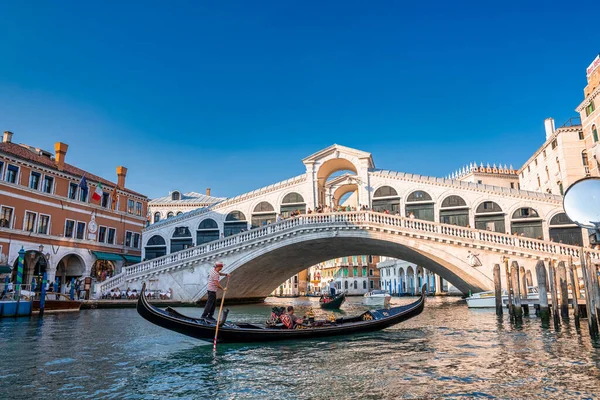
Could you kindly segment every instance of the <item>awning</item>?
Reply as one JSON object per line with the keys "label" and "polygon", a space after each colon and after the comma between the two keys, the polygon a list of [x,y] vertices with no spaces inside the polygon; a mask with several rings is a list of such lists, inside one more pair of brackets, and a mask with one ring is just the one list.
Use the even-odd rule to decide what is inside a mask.
{"label": "awning", "polygon": [[123,256],[119,254],[102,252],[94,251],[91,252],[96,256],[97,260],[117,261],[123,261]]}
{"label": "awning", "polygon": [[126,262],[136,264],[141,262],[141,256],[123,255],[122,256]]}
{"label": "awning", "polygon": [[0,274],[5,274],[10,273],[12,272],[12,268],[10,266],[6,265],[0,265]]}

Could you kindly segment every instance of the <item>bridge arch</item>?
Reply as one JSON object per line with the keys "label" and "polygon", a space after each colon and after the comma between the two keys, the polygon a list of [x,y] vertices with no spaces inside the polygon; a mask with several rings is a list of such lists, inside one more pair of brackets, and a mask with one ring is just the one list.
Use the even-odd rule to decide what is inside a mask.
{"label": "bridge arch", "polygon": [[[341,205],[340,201],[343,197],[345,195],[349,193],[353,193],[358,191],[358,185],[354,183],[348,183],[350,184],[345,184],[340,186],[334,191],[333,196],[333,202],[332,206],[337,206]],[[356,204],[352,204],[352,206],[357,207],[358,203],[357,201]]]}

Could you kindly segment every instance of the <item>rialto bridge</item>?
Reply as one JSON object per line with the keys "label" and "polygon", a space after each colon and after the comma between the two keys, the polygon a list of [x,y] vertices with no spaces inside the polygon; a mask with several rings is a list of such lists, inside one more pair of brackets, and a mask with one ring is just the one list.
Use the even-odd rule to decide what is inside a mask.
{"label": "rialto bridge", "polygon": [[[588,237],[567,219],[563,212],[561,196],[376,169],[371,153],[334,145],[302,160],[307,171],[303,174],[220,202],[210,207],[202,208],[150,225],[143,234],[143,263],[125,268],[122,273],[97,286],[102,293],[115,287],[140,287],[142,281],[154,281],[160,289],[172,288],[175,299],[198,300],[205,294],[208,270],[217,259],[226,263],[225,272],[232,272],[228,298],[260,299],[268,295],[283,281],[298,272],[321,261],[349,255],[374,254],[392,257],[415,263],[447,280],[463,292],[485,290],[493,288],[492,267],[505,255],[532,269],[538,259],[578,257],[579,247],[566,244],[570,240],[586,246]],[[318,206],[337,209],[339,200],[349,193],[357,211],[314,213]],[[300,216],[287,218],[293,211],[299,211]]]}

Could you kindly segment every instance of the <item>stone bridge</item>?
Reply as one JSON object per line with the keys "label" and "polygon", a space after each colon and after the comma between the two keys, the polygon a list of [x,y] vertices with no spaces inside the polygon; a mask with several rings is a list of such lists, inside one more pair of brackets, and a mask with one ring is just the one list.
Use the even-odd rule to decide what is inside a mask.
{"label": "stone bridge", "polygon": [[[570,257],[579,258],[580,247],[501,233],[368,211],[321,214],[306,214],[233,235],[153,259],[124,269],[122,273],[100,284],[98,288],[102,293],[116,287],[140,287],[142,281],[158,280],[161,288],[172,288],[175,300],[198,301],[206,294],[207,274],[216,260],[225,262],[224,272],[232,273],[228,295],[230,299],[260,300],[269,295],[282,281],[310,266],[329,259],[356,254],[375,254],[393,257],[415,263],[439,275],[465,293],[493,289],[492,270],[493,264],[500,263],[503,256],[507,256],[528,268],[533,268],[538,259],[566,260]],[[598,252],[591,252],[594,259],[600,258]]]}

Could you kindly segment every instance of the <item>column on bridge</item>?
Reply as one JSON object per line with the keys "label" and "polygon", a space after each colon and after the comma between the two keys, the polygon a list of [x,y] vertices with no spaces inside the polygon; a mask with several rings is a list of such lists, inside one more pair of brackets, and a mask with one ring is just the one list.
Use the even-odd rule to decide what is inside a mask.
{"label": "column on bridge", "polygon": [[437,275],[436,276],[436,282],[435,293],[436,295],[440,295],[442,292],[442,280],[441,276]]}

